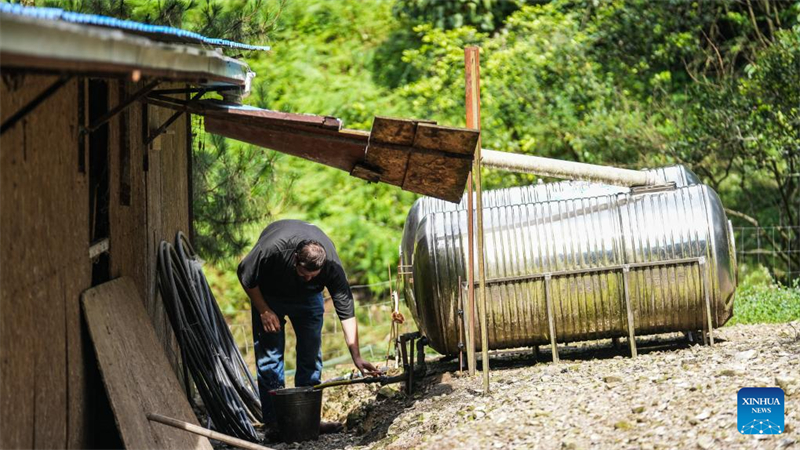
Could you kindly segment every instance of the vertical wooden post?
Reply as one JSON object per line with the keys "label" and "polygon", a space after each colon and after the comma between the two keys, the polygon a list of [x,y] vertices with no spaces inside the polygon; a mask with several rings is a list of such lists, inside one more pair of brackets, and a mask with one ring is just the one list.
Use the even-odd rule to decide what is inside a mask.
{"label": "vertical wooden post", "polygon": [[[478,268],[480,285],[478,301],[481,336],[482,370],[484,394],[489,392],[488,322],[487,317],[488,313],[487,306],[483,239],[484,235],[483,230],[482,190],[481,179],[481,141],[479,137],[476,150],[472,174],[474,178],[476,190],[477,241]],[[466,109],[466,123],[468,128],[480,129],[480,118],[479,47],[466,47],[465,52]],[[474,264],[472,259],[469,264]]]}

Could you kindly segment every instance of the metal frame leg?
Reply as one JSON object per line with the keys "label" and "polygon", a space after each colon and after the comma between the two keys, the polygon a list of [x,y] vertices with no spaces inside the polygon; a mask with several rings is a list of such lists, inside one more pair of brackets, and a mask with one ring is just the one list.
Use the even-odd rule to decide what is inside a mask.
{"label": "metal frame leg", "polygon": [[556,336],[556,331],[555,327],[554,314],[552,300],[550,293],[551,274],[546,274],[544,283],[546,306],[546,313],[547,313],[551,347],[553,363],[559,363],[559,357]]}
{"label": "metal frame leg", "polygon": [[626,306],[628,335],[631,357],[635,358],[638,356],[635,339],[635,333],[634,320],[629,291],[629,277],[630,267],[624,264],[623,269],[623,276],[624,298]]}
{"label": "metal frame leg", "polygon": [[710,285],[706,268],[706,261],[704,257],[699,259],[699,266],[702,273],[705,305],[705,318],[707,322],[708,336],[708,341],[710,345],[714,346],[713,325],[710,300]]}

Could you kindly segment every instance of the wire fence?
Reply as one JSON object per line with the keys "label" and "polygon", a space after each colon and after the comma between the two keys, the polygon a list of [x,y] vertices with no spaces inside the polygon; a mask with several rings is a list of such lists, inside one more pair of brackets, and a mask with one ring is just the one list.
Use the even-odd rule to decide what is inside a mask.
{"label": "wire fence", "polygon": [[[389,300],[374,302],[356,301],[354,306],[356,319],[359,325],[360,340],[363,345],[360,349],[362,356],[371,361],[378,361],[385,358],[389,347],[388,337],[390,332],[394,302]],[[328,296],[325,300],[326,305],[322,335],[323,347],[322,352],[323,366],[327,368],[348,363],[351,357],[344,341],[340,323]],[[253,371],[255,371],[255,356],[253,348],[251,310],[239,310],[235,316],[238,320],[229,324],[230,329],[243,355]],[[293,366],[294,344],[294,332],[288,319],[285,328],[286,338],[285,362],[288,368]],[[401,333],[410,331],[414,326],[402,299],[400,299],[400,310],[408,319],[401,326]],[[286,369],[286,376],[291,376],[295,371]],[[350,288],[368,287],[365,285],[357,285]]]}
{"label": "wire fence", "polygon": [[800,278],[800,226],[773,226],[759,227],[752,226],[748,227],[733,227],[736,243],[736,250],[737,262],[741,276],[747,271],[760,267],[764,267],[776,281],[789,285],[796,279]]}

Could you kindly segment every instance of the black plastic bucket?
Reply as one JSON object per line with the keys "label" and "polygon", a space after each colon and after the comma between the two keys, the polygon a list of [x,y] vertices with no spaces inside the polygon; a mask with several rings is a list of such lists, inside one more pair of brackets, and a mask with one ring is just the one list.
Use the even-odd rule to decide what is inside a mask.
{"label": "black plastic bucket", "polygon": [[280,437],[284,443],[297,442],[318,439],[319,434],[322,399],[322,390],[310,387],[293,388],[281,389],[269,392],[276,418]]}

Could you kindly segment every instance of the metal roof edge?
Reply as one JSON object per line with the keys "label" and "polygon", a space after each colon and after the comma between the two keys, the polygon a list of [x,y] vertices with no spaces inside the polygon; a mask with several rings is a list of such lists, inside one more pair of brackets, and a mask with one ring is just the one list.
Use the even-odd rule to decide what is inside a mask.
{"label": "metal roof edge", "polygon": [[223,47],[242,50],[252,50],[269,51],[271,47],[245,44],[224,39],[210,38],[195,32],[168,26],[148,24],[106,16],[66,11],[58,8],[30,7],[17,4],[0,3],[0,14],[35,18],[50,21],[59,21],[117,29],[155,37],[207,45],[214,47]]}
{"label": "metal roof edge", "polygon": [[51,68],[62,71],[130,72],[139,69],[144,75],[179,80],[210,80],[220,83],[242,86],[247,93],[254,75],[246,63],[226,56],[220,52],[190,45],[158,42],[141,36],[131,35],[120,30],[4,13],[0,10],[0,67],[18,67]]}

